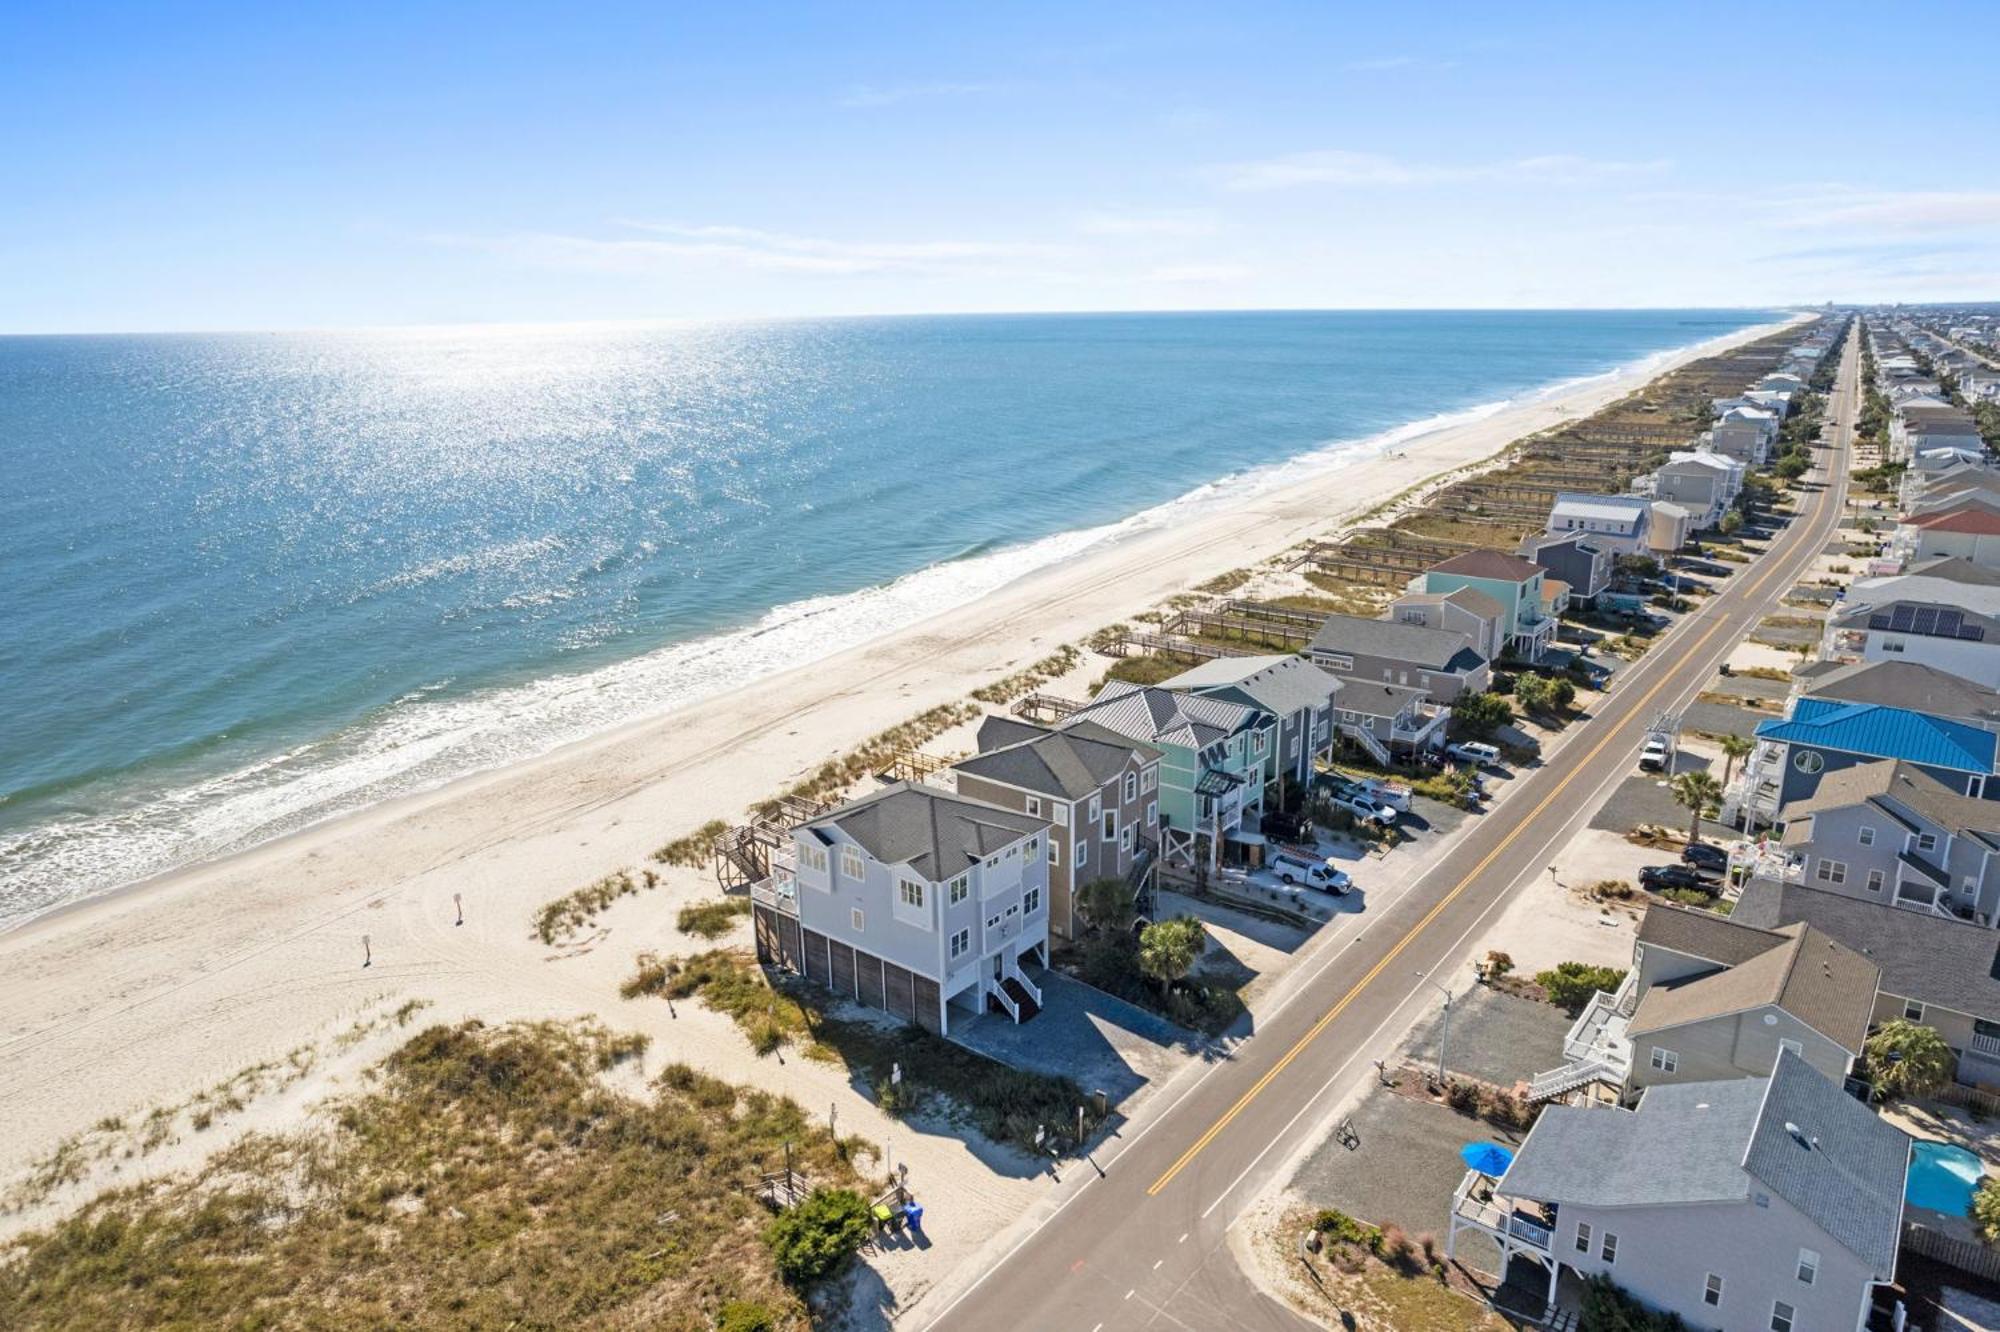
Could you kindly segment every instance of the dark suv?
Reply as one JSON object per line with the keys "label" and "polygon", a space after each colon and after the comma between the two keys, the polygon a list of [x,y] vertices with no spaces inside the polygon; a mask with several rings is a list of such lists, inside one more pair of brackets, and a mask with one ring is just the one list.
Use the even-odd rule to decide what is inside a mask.
{"label": "dark suv", "polygon": [[1671,864],[1645,867],[1639,871],[1638,878],[1641,886],[1649,890],[1658,891],[1666,889],[1695,889],[1711,893],[1715,892],[1713,885],[1694,869],[1686,865]]}
{"label": "dark suv", "polygon": [[1681,853],[1682,862],[1702,872],[1721,876],[1726,872],[1728,865],[1728,854],[1723,848],[1707,843],[1690,843]]}

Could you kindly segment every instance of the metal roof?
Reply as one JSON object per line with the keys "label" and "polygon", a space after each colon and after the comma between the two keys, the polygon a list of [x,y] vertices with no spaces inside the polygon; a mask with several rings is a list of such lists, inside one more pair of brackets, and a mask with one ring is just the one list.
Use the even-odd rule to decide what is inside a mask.
{"label": "metal roof", "polygon": [[1790,719],[1761,722],[1755,732],[1757,738],[1883,758],[1897,758],[1931,767],[1988,775],[1993,774],[1997,736],[1980,728],[1904,709],[1864,703],[1850,703],[1807,696],[1795,701]]}

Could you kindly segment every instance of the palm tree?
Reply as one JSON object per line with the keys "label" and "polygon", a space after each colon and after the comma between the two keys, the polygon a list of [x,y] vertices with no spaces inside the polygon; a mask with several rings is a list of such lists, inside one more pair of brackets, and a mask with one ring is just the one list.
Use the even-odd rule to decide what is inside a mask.
{"label": "palm tree", "polygon": [[1681,774],[1672,780],[1671,790],[1676,803],[1692,812],[1688,840],[1691,845],[1700,842],[1699,825],[1704,815],[1712,816],[1718,811],[1723,791],[1722,784],[1711,774],[1700,770]]}
{"label": "palm tree", "polygon": [[1140,972],[1162,983],[1163,992],[1170,991],[1173,983],[1188,974],[1199,956],[1205,940],[1204,928],[1200,920],[1189,914],[1147,925],[1141,933],[1138,960]]}
{"label": "palm tree", "polygon": [[1720,740],[1720,747],[1725,759],[1725,769],[1721,780],[1724,787],[1728,786],[1736,762],[1752,753],[1755,744],[1748,738],[1734,733],[1725,733]]}

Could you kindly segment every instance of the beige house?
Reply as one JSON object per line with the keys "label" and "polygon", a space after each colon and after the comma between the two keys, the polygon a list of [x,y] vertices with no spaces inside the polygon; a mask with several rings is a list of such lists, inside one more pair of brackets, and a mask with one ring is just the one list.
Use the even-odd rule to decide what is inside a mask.
{"label": "beige house", "polygon": [[1088,720],[1057,730],[1005,717],[988,716],[978,730],[979,753],[952,768],[959,794],[1049,821],[1050,933],[1074,939],[1080,926],[1072,900],[1076,887],[1100,878],[1137,879],[1150,864],[1158,845],[1160,751]]}
{"label": "beige house", "polygon": [[1870,1025],[1882,972],[1870,959],[1807,924],[1767,930],[1749,927],[1704,911],[1655,904],[1646,911],[1635,942],[1633,965],[1617,993],[1595,995],[1566,1037],[1567,1064],[1533,1079],[1529,1095],[1537,1100],[1628,1102],[1648,1086],[1767,1075],[1783,1050],[1790,1050],[1838,1085],[1856,1065]]}

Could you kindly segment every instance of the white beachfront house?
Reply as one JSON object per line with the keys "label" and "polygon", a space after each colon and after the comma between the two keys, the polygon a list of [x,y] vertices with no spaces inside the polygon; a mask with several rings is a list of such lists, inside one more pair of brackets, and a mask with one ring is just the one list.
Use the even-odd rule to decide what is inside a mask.
{"label": "white beachfront house", "polygon": [[793,829],[790,851],[774,854],[772,876],[752,887],[756,945],[761,961],[799,973],[839,994],[938,1033],[948,1032],[954,1013],[965,1016],[996,1009],[1019,1023],[1041,1010],[1040,988],[1022,971],[1023,964],[1047,964],[1050,821],[917,783],[898,783],[849,803]]}

